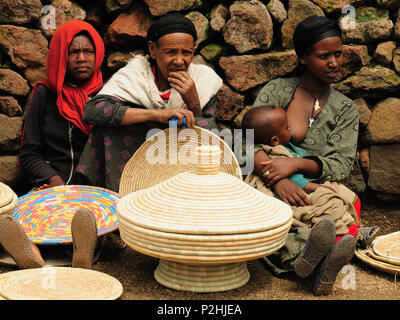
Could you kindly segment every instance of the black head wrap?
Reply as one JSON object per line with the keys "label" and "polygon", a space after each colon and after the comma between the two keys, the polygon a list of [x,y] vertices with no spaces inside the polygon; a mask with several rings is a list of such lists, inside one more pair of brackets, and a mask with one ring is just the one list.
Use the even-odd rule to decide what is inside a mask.
{"label": "black head wrap", "polygon": [[299,23],[294,32],[293,36],[293,40],[294,48],[296,53],[299,58],[305,54],[312,45],[323,39],[331,37],[341,37],[341,31],[337,23],[325,17],[321,16],[311,16]]}
{"label": "black head wrap", "polygon": [[195,42],[197,39],[197,35],[195,27],[191,20],[187,18],[183,15],[174,11],[173,13],[169,13],[163,16],[158,20],[153,23],[150,27],[147,33],[147,39],[151,41],[156,41],[163,36],[167,34],[176,33],[186,33],[192,35]]}

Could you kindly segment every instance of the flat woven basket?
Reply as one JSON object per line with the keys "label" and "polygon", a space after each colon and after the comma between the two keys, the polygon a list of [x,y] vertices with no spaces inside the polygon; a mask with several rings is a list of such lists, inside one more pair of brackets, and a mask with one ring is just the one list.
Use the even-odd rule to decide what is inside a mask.
{"label": "flat woven basket", "polygon": [[357,248],[355,252],[356,257],[358,258],[365,263],[373,268],[386,273],[395,274],[395,275],[400,274],[400,266],[398,266],[378,260],[374,259],[370,254],[373,250],[371,248],[365,249]]}
{"label": "flat woven basket", "polygon": [[3,183],[0,182],[0,214],[11,214],[15,207],[16,207],[18,200],[18,198],[14,191],[7,185]]}
{"label": "flat woven basket", "polygon": [[214,133],[199,127],[195,127],[192,129],[166,129],[157,133],[143,143],[127,163],[122,174],[119,189],[119,195],[124,196],[135,191],[149,188],[179,173],[195,170],[195,154],[197,146],[206,145],[210,145],[219,146],[221,153],[220,170],[236,177],[242,179],[241,169],[233,152],[226,142]]}
{"label": "flat woven basket", "polygon": [[77,209],[84,208],[89,209],[96,219],[99,237],[118,229],[118,222],[115,214],[116,204],[120,197],[117,193],[103,188],[81,185],[66,185],[64,186],[59,186],[29,193],[18,198],[18,204],[13,213],[13,217],[23,226],[25,232],[30,240],[36,244],[55,245],[72,243],[71,226],[72,217]]}
{"label": "flat woven basket", "polygon": [[392,233],[379,237],[374,243],[372,247],[373,248],[373,252],[376,256],[375,258],[379,260],[399,266],[400,266],[400,231]]}
{"label": "flat woven basket", "polygon": [[43,268],[19,270],[5,273],[0,275],[0,295],[7,300],[114,300],[119,298],[123,292],[123,288],[120,282],[115,278],[102,272],[86,269],[63,267],[45,267]]}

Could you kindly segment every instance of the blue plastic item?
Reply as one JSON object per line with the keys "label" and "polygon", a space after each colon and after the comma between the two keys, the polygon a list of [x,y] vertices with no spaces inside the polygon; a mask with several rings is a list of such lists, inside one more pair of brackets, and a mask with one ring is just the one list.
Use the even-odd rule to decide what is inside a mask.
{"label": "blue plastic item", "polygon": [[169,119],[169,126],[171,127],[175,127],[173,128],[177,127],[180,128],[187,127],[187,122],[185,117],[183,118],[183,122],[179,126],[177,125],[179,121],[179,119],[175,117],[173,117]]}

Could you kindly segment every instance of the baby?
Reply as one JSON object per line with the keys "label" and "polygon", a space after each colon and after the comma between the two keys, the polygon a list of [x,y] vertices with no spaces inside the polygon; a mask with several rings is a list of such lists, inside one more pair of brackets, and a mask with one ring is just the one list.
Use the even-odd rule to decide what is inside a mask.
{"label": "baby", "polygon": [[[291,135],[286,112],[281,108],[268,105],[264,105],[252,108],[245,113],[242,122],[242,129],[254,129],[254,145],[264,145],[263,149],[265,150],[265,145],[271,147],[270,156],[279,157],[304,157],[309,155],[305,150],[290,143]],[[355,228],[354,235],[359,241],[358,241],[363,247],[367,247],[377,235],[381,229],[377,226],[369,227],[360,227],[357,222],[359,218],[355,214],[351,215],[344,210],[342,219],[343,223],[350,227],[354,224],[353,228]],[[329,189],[334,194],[338,192],[329,186],[311,182],[301,174],[295,174],[288,178],[308,193],[314,193],[320,186]],[[294,217],[304,218],[306,209],[315,214],[313,207],[315,203],[311,200],[311,209],[307,209],[306,207],[294,209]],[[337,217],[338,212],[338,208],[335,203],[330,211]],[[341,184],[342,191],[346,189],[353,194],[354,193]],[[327,212],[321,212],[319,214],[329,213]],[[322,194],[320,193],[319,193],[317,198]],[[287,149],[282,151],[282,148]],[[336,231],[340,234],[339,230]]]}
{"label": "baby", "polygon": [[[290,143],[291,135],[288,124],[287,113],[281,108],[268,105],[264,105],[252,108],[245,113],[242,122],[242,129],[254,129],[254,144],[262,145],[266,145],[273,147],[280,145],[284,146],[290,153],[294,157],[304,157],[309,154],[301,148],[297,147]],[[311,182],[301,174],[294,174],[289,178],[305,191],[309,193],[314,191],[321,186],[320,184]]]}

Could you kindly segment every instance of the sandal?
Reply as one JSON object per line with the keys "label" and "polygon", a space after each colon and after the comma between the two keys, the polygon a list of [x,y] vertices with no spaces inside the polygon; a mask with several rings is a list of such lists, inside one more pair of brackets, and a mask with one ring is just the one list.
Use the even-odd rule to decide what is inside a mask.
{"label": "sandal", "polygon": [[12,216],[4,214],[0,216],[0,243],[3,247],[6,252],[11,256],[20,269],[42,268],[45,264],[43,259],[38,257],[33,250],[33,246],[31,242],[28,238],[22,226]]}
{"label": "sandal", "polygon": [[361,237],[358,241],[359,243],[364,249],[368,247],[380,232],[380,227],[376,226],[372,226],[374,227],[364,227],[359,229],[361,236]]}
{"label": "sandal", "polygon": [[72,220],[71,225],[71,230],[73,241],[73,251],[72,268],[80,268],[91,269],[92,264],[94,260],[94,252],[96,247],[97,239],[97,229],[96,220],[93,214],[88,209],[84,208],[79,208],[75,213]]}

